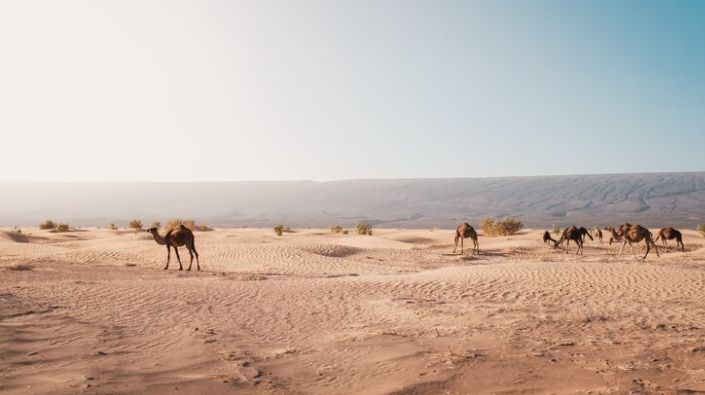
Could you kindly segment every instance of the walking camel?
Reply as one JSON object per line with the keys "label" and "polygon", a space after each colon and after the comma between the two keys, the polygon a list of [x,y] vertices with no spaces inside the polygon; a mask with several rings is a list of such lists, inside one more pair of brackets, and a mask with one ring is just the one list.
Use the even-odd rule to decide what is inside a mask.
{"label": "walking camel", "polygon": [[637,243],[644,240],[646,245],[646,253],[642,259],[645,259],[650,251],[650,247],[653,246],[658,257],[660,257],[656,244],[654,243],[652,233],[647,229],[639,225],[633,225],[626,223],[620,226],[620,232],[617,234],[623,237],[622,247],[620,249],[619,256],[622,252],[624,247],[628,242],[633,251],[634,251],[632,243]]}
{"label": "walking camel", "polygon": [[603,241],[603,234],[599,227],[595,227],[592,229],[592,233],[593,237],[599,241],[599,243],[602,243]]}
{"label": "walking camel", "polygon": [[164,270],[168,269],[170,261],[171,249],[173,246],[180,267],[179,270],[183,270],[182,264],[178,250],[178,247],[185,246],[188,250],[191,258],[189,266],[187,270],[190,272],[195,254],[198,272],[200,269],[200,265],[198,252],[196,251],[194,241],[194,236],[191,230],[186,227],[181,223],[178,228],[169,230],[164,237],[161,237],[158,232],[157,228],[153,227],[148,230],[153,236],[156,242],[160,245],[166,245],[168,253],[167,261]]}
{"label": "walking camel", "polygon": [[563,230],[560,238],[554,244],[554,248],[560,245],[563,241],[567,241],[566,248],[566,253],[568,253],[570,240],[574,240],[578,247],[576,254],[582,254],[583,248],[583,237],[588,236],[592,240],[594,239],[590,234],[587,229],[583,227],[579,228],[575,226],[571,226]]}
{"label": "walking camel", "polygon": [[545,244],[549,242],[549,241],[555,243],[556,243],[556,240],[553,239],[550,234],[549,231],[545,231],[543,235],[543,241]]}
{"label": "walking camel", "polygon": [[682,236],[681,232],[671,227],[667,227],[661,229],[658,234],[654,241],[658,241],[660,238],[664,247],[667,247],[667,240],[671,240],[676,239],[676,251],[680,247],[684,253],[684,245],[682,241]]}
{"label": "walking camel", "polygon": [[460,252],[463,253],[463,242],[464,238],[471,238],[473,242],[473,248],[472,253],[474,254],[476,250],[479,254],[479,246],[477,233],[472,226],[467,223],[463,223],[457,227],[455,237],[455,247],[452,253],[455,253],[459,242],[460,241],[461,248]]}
{"label": "walking camel", "polygon": [[610,232],[609,246],[610,245],[614,242],[622,242],[622,238],[613,227],[605,227],[604,230]]}

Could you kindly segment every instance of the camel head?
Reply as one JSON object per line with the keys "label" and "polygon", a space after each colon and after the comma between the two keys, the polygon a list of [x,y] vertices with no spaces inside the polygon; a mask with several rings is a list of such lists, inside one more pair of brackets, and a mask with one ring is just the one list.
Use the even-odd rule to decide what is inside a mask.
{"label": "camel head", "polygon": [[590,233],[585,227],[581,227],[579,230],[579,231],[581,234],[582,235],[586,235],[592,240],[594,240]]}

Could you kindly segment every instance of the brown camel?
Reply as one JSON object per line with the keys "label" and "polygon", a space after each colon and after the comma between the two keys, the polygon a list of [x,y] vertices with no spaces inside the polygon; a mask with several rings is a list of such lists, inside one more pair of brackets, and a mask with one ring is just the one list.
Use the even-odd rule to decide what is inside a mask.
{"label": "brown camel", "polygon": [[168,253],[167,262],[164,270],[168,269],[170,260],[170,252],[172,247],[174,248],[178,262],[180,267],[179,270],[183,270],[182,264],[178,250],[178,247],[184,246],[188,249],[191,258],[189,266],[187,270],[190,271],[195,254],[197,264],[197,268],[200,272],[200,265],[198,252],[196,251],[194,241],[194,236],[191,230],[181,224],[175,229],[169,230],[165,236],[161,237],[158,232],[157,228],[151,228],[148,230],[153,236],[156,242],[161,245],[166,245]]}
{"label": "brown camel", "polygon": [[578,245],[578,249],[575,254],[582,254],[583,248],[583,237],[586,236],[593,240],[593,238],[585,227],[578,228],[575,226],[571,226],[563,230],[560,238],[554,244],[554,248],[560,245],[563,241],[567,241],[566,248],[566,253],[568,253],[570,240],[573,240]]}
{"label": "brown camel", "polygon": [[622,247],[620,249],[619,256],[622,252],[624,247],[628,242],[633,251],[632,243],[637,243],[644,240],[646,245],[646,253],[642,259],[645,259],[653,245],[656,253],[660,258],[656,244],[654,243],[652,233],[647,229],[639,225],[632,225],[627,223],[620,226],[621,235],[623,239]]}
{"label": "brown camel", "polygon": [[476,232],[472,226],[467,223],[463,223],[457,227],[456,231],[455,240],[455,247],[453,253],[455,253],[459,242],[460,241],[461,248],[460,252],[463,253],[463,242],[464,238],[471,238],[473,242],[473,248],[472,253],[474,254],[475,252],[479,253],[479,248],[478,237]]}
{"label": "brown camel", "polygon": [[614,242],[621,242],[623,237],[619,235],[615,229],[616,228],[610,227],[605,227],[604,230],[610,232],[609,246],[610,245]]}
{"label": "brown camel", "polygon": [[681,251],[684,251],[684,245],[682,241],[682,236],[681,232],[671,227],[667,227],[661,229],[658,234],[654,241],[658,241],[660,238],[664,247],[667,247],[667,240],[671,240],[676,239],[677,244],[676,247],[677,250],[680,245]]}
{"label": "brown camel", "polygon": [[550,234],[549,231],[545,231],[543,235],[543,241],[544,243],[548,243],[549,241],[554,243],[557,241],[553,239]]}
{"label": "brown camel", "polygon": [[603,241],[603,234],[599,227],[594,227],[592,230],[592,234],[594,238],[595,239],[597,239],[601,244]]}

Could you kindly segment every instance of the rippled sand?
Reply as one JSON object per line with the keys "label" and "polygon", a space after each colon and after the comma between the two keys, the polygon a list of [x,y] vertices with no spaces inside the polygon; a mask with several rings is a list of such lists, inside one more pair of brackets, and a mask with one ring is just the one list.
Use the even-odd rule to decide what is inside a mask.
{"label": "rippled sand", "polygon": [[[163,270],[167,248],[157,245],[147,233],[90,229],[61,234],[25,228],[23,236],[0,230],[0,392],[9,394],[200,393],[398,393],[599,392],[603,393],[705,391],[705,240],[695,232],[685,232],[686,253],[668,250],[641,261],[628,250],[617,257],[618,247],[587,241],[583,257],[541,244],[539,230],[510,237],[480,237],[480,255],[452,254],[452,230],[375,230],[375,236],[335,235],[325,230],[302,230],[276,237],[271,229],[230,229],[196,233],[196,245],[201,255],[202,272],[179,271],[174,256],[168,272]],[[189,255],[182,247],[185,266]]]}

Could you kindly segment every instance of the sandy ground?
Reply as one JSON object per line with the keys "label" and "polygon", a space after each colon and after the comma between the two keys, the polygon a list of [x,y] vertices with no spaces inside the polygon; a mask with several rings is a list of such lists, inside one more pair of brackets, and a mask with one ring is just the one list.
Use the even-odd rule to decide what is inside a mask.
{"label": "sandy ground", "polygon": [[692,393],[705,390],[705,241],[696,232],[685,232],[686,253],[666,250],[643,261],[626,249],[622,257],[605,243],[587,242],[583,257],[541,244],[541,231],[527,231],[512,237],[480,237],[480,255],[452,254],[452,230],[376,230],[374,236],[335,235],[326,230],[302,230],[276,238],[271,229],[234,229],[195,233],[203,271],[179,271],[176,261],[164,272],[166,250],[145,233],[89,229],[59,235],[30,228],[20,235],[0,230],[0,394],[255,393],[383,394],[444,393]]}

